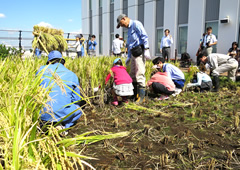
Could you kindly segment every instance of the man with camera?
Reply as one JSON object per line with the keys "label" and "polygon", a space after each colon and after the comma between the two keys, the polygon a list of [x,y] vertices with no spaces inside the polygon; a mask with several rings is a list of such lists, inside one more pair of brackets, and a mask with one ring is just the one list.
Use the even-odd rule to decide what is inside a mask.
{"label": "man with camera", "polygon": [[203,40],[201,44],[200,45],[199,50],[202,50],[202,52],[208,54],[206,55],[210,55],[211,54],[213,49],[213,45],[216,45],[217,44],[217,40],[215,35],[213,34],[212,33],[212,27],[208,27],[207,30],[207,34],[205,34],[205,37],[204,35]]}
{"label": "man with camera", "polygon": [[138,104],[144,101],[145,97],[145,65],[146,59],[151,59],[150,53],[149,50],[149,45],[148,36],[141,22],[140,22],[136,20],[132,20],[129,18],[124,14],[120,14],[117,19],[117,24],[118,22],[117,28],[122,27],[124,27],[128,29],[128,36],[127,45],[128,53],[128,57],[126,60],[126,65],[128,65],[131,59],[131,70],[130,75],[133,81],[134,89],[134,95]]}

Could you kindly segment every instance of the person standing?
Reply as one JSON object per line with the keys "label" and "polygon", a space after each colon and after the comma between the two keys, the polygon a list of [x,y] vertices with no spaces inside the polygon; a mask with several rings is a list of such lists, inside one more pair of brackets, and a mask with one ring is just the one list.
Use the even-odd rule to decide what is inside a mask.
{"label": "person standing", "polygon": [[112,45],[112,52],[114,56],[119,57],[121,56],[121,51],[122,53],[121,48],[123,48],[123,41],[119,39],[119,34],[116,34],[115,37],[116,39],[113,40]]}
{"label": "person standing", "polygon": [[145,69],[145,65],[146,59],[151,59],[150,53],[149,50],[149,45],[148,36],[141,22],[140,22],[136,20],[132,20],[129,18],[124,14],[120,14],[117,19],[117,28],[122,27],[124,27],[128,29],[127,49],[128,49],[128,57],[126,60],[126,65],[127,65],[131,62],[131,68],[130,75],[133,81],[134,89],[134,96],[136,100],[137,103],[142,103],[145,99]]}
{"label": "person standing", "polygon": [[206,33],[201,44],[200,45],[199,50],[203,49],[202,52],[208,54],[206,55],[210,55],[211,54],[213,50],[213,46],[217,44],[217,40],[215,35],[213,34],[212,33],[212,27],[208,27],[207,30],[207,35]]}
{"label": "person standing", "polygon": [[163,58],[166,59],[167,56],[167,60],[168,62],[170,61],[171,53],[171,44],[173,44],[173,39],[171,35],[170,34],[169,35],[170,31],[171,30],[167,29],[163,32],[165,32],[165,36],[163,36],[161,40],[160,53],[162,53]]}
{"label": "person standing", "polygon": [[93,36],[92,34],[91,39],[88,43],[89,49],[89,54],[87,55],[92,56],[96,56],[96,50],[95,52],[97,43],[95,40],[96,36],[94,34]]}
{"label": "person standing", "polygon": [[77,55],[78,58],[82,56],[82,45],[80,44],[80,40],[81,36],[79,35],[76,36],[76,40],[75,44],[71,45],[70,46],[76,49]]}
{"label": "person standing", "polygon": [[204,63],[208,63],[210,66],[211,71],[212,69],[213,83],[214,89],[211,91],[216,92],[220,91],[219,90],[219,75],[223,73],[228,72],[228,78],[229,78],[233,81],[237,80],[236,79],[236,73],[238,65],[238,63],[235,59],[230,56],[223,54],[213,53],[209,55],[208,55],[205,53],[204,52],[201,56],[201,61]]}

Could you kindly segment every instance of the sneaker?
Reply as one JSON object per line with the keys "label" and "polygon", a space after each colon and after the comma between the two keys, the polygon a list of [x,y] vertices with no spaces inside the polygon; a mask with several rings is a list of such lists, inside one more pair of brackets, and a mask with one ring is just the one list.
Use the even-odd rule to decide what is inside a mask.
{"label": "sneaker", "polygon": [[179,95],[182,91],[182,89],[176,88],[175,91],[176,92],[171,95],[175,96]]}
{"label": "sneaker", "polygon": [[[66,128],[62,125],[57,125],[55,128],[59,131],[64,129]],[[59,134],[61,137],[64,137],[68,135],[68,131],[64,131]]]}
{"label": "sneaker", "polygon": [[159,96],[161,97],[156,100],[160,100],[160,101],[169,99],[169,96],[167,96],[161,95],[163,96]]}
{"label": "sneaker", "polygon": [[118,101],[114,101],[113,100],[112,105],[117,106],[118,106]]}

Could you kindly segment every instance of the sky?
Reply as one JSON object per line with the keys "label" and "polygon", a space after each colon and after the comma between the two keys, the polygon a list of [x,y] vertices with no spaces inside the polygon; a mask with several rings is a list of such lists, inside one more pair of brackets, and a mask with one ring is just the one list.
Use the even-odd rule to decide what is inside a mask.
{"label": "sky", "polygon": [[54,28],[61,29],[66,33],[71,32],[81,32],[82,28],[81,23],[81,0],[43,0],[39,1],[27,0],[0,0],[0,29],[8,29],[21,30],[32,31],[33,26],[39,24],[43,25],[47,25]]}

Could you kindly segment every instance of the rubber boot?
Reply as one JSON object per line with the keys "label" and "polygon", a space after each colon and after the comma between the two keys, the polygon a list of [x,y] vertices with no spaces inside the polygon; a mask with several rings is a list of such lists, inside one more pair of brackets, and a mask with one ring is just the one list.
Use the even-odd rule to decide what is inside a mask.
{"label": "rubber boot", "polygon": [[219,90],[219,76],[214,76],[213,79],[213,84],[214,88],[210,91],[213,92],[218,92]]}
{"label": "rubber boot", "polygon": [[145,101],[145,87],[138,86],[138,93],[137,97],[138,97],[136,101],[136,103],[141,103]]}
{"label": "rubber boot", "polygon": [[137,82],[133,82],[132,85],[133,83],[134,90],[134,94],[131,98],[131,99],[136,100],[137,100],[138,88],[138,86]]}

